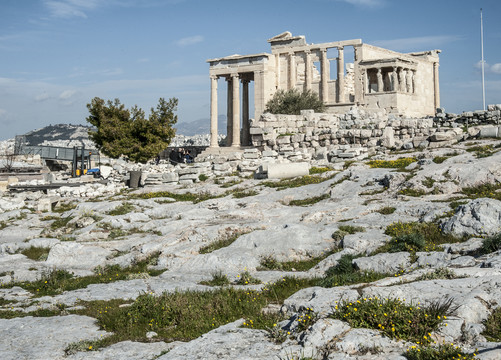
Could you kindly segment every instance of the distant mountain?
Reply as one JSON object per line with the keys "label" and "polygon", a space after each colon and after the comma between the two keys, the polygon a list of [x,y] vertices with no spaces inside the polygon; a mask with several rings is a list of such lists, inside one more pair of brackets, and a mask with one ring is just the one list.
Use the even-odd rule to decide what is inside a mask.
{"label": "distant mountain", "polygon": [[[176,124],[175,127],[177,129],[176,134],[179,135],[192,136],[202,134],[206,134],[210,133],[210,119],[206,118],[205,119],[201,119],[189,122],[181,122]],[[218,120],[218,134],[226,134],[226,115],[219,115]]]}
{"label": "distant mountain", "polygon": [[85,143],[89,141],[88,131],[92,129],[92,127],[82,125],[62,124],[57,124],[55,125],[50,125],[40,129],[30,131],[24,135],[28,145],[41,145],[47,142],[58,141],[69,141]]}

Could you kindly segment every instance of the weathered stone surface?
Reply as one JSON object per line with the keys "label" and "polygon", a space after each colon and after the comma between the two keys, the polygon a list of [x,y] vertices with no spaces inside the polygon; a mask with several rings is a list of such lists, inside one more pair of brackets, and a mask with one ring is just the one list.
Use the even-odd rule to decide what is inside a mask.
{"label": "weathered stone surface", "polygon": [[64,358],[64,350],[68,345],[84,340],[95,340],[103,336],[109,335],[104,331],[100,330],[94,319],[89,317],[73,315],[66,316],[46,317],[32,317],[7,319],[0,319],[0,336],[2,345],[1,354],[2,359],[7,360],[31,359],[35,360],[60,359]]}
{"label": "weathered stone surface", "polygon": [[465,205],[461,205],[454,216],[443,224],[443,230],[460,236],[464,235],[483,236],[491,236],[501,232],[501,202],[495,199],[483,198],[478,198]]}

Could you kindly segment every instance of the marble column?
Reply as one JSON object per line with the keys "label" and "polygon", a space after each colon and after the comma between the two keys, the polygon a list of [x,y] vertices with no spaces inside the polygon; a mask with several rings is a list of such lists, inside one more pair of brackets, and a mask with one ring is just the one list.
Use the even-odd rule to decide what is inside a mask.
{"label": "marble column", "polygon": [[211,92],[210,115],[210,147],[218,147],[218,110],[217,87],[218,85],[217,76],[213,75],[211,77]]}
{"label": "marble column", "polygon": [[328,81],[330,77],[330,68],[329,61],[327,57],[327,49],[322,49],[321,52],[321,98],[324,103],[328,103]]}
{"label": "marble column", "polygon": [[384,84],[383,79],[382,72],[381,68],[378,68],[377,71],[377,83],[378,87],[377,92],[381,92],[380,93],[384,91]]}
{"label": "marble column", "polygon": [[295,87],[296,83],[296,68],[295,53],[293,52],[289,52],[289,59],[288,84],[288,88],[291,89]]}
{"label": "marble column", "polygon": [[249,80],[243,78],[242,82],[243,86],[242,103],[242,145],[245,146],[249,145],[250,141],[250,135],[249,112]]}
{"label": "marble column", "polygon": [[305,90],[311,90],[312,74],[311,54],[311,50],[305,50]]}
{"label": "marble column", "polygon": [[341,47],[336,48],[338,49],[337,68],[337,103],[344,103],[345,101],[344,76],[344,47],[341,46]]}
{"label": "marble column", "polygon": [[226,146],[231,146],[232,144],[232,140],[233,134],[232,136],[233,123],[232,125],[233,119],[233,93],[232,95],[233,84],[231,76],[227,76],[226,80],[227,82],[227,129]]}
{"label": "marble column", "polygon": [[435,110],[440,107],[440,101],[439,82],[439,72],[438,67],[439,69],[439,65],[436,61],[433,65],[434,77],[434,102]]}
{"label": "marble column", "polygon": [[232,115],[233,119],[232,124],[232,138],[231,147],[240,147],[240,97],[239,92],[240,88],[239,83],[239,78],[238,74],[232,74]]}

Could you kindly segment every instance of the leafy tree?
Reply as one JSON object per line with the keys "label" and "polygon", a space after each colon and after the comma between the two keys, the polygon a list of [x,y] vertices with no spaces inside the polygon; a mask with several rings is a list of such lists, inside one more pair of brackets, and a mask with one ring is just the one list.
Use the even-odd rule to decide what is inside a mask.
{"label": "leafy tree", "polygon": [[95,127],[97,131],[89,131],[89,136],[101,152],[113,158],[117,158],[123,155],[136,162],[145,163],[166,148],[175,135],[175,130],[173,126],[177,121],[177,117],[174,113],[177,109],[178,99],[172,98],[167,101],[161,97],[156,109],[152,108],[148,119],[146,119],[144,111],[136,106],[126,109],[119,99],[105,101],[96,96],[87,107],[90,113],[86,120]]}
{"label": "leafy tree", "polygon": [[318,94],[310,90],[302,92],[294,88],[286,91],[282,90],[278,90],[271,99],[267,102],[265,111],[274,114],[292,114],[299,115],[301,110],[306,110],[311,109],[317,112],[323,112],[325,109],[324,103],[319,99]]}

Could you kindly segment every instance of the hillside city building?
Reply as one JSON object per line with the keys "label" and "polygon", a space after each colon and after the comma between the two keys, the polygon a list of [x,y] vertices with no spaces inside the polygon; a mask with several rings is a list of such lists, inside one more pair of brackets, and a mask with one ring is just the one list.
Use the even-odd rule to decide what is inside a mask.
{"label": "hillside city building", "polygon": [[[263,53],[248,55],[234,55],[209,60],[211,85],[211,147],[218,147],[217,135],[218,103],[218,79],[225,79],[227,84],[227,146],[236,147],[250,145],[249,83],[253,81],[254,95],[254,118],[258,119],[264,111],[267,102],[278,89],[286,90],[294,88],[301,90],[311,90],[317,93],[325,104],[328,113],[345,113],[355,105],[368,112],[381,112],[392,113],[409,117],[419,117],[432,116],[440,105],[438,67],[440,50],[434,50],[411,53],[401,53],[363,43],[360,39],[314,44],[307,44],[304,36],[294,36],[288,31],[268,39],[271,46],[271,53]],[[348,50],[353,58],[352,62],[345,61],[345,54]]]}

